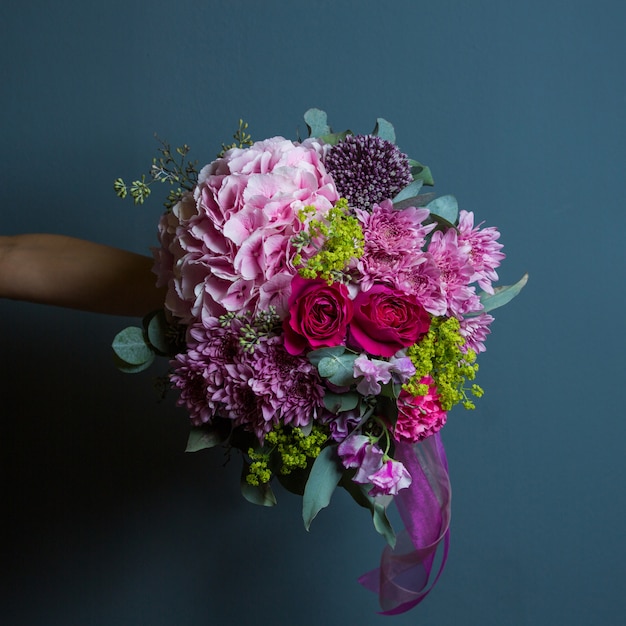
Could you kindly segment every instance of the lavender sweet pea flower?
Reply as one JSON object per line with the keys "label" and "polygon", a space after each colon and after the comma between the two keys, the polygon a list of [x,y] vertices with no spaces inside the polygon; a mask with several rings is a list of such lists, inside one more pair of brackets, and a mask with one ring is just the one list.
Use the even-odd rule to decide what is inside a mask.
{"label": "lavender sweet pea flower", "polygon": [[393,375],[394,381],[404,384],[410,378],[415,374],[416,370],[414,365],[410,358],[405,356],[397,356],[397,355],[389,359],[390,371]]}
{"label": "lavender sweet pea flower", "polygon": [[366,396],[371,395],[378,395],[381,391],[381,387],[380,383],[387,384],[391,379],[391,362],[374,359],[369,359],[365,354],[361,354],[354,362],[353,370],[355,379],[363,375],[363,378],[357,386],[357,391],[361,394]]}
{"label": "lavender sweet pea flower", "polygon": [[370,482],[370,476],[379,470],[382,466],[383,453],[376,443],[371,443],[369,437],[362,435],[352,435],[344,440],[338,447],[338,453],[345,468],[359,468],[353,479],[355,483],[366,484]]}
{"label": "lavender sweet pea flower", "polygon": [[377,471],[369,476],[369,481],[374,487],[369,491],[369,495],[373,497],[385,495],[396,495],[399,490],[409,487],[412,481],[410,474],[402,463],[389,458]]}

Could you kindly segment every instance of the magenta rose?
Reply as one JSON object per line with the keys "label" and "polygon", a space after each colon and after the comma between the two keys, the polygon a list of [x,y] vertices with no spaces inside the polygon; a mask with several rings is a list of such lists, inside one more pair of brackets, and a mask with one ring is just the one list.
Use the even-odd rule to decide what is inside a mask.
{"label": "magenta rose", "polygon": [[430,318],[415,296],[402,293],[385,285],[377,284],[366,292],[360,292],[354,300],[354,314],[350,327],[350,338],[352,343],[372,355],[386,357],[390,357],[403,348],[413,345],[429,330]]}
{"label": "magenta rose", "polygon": [[308,348],[315,349],[345,344],[347,329],[353,313],[353,305],[345,285],[335,283],[329,284],[323,279],[305,279],[296,274],[292,281],[288,315],[283,324],[286,350],[292,355],[300,354]]}

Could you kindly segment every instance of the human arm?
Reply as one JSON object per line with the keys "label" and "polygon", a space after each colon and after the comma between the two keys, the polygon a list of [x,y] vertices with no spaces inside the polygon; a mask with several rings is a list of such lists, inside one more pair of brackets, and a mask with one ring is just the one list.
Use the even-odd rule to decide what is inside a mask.
{"label": "human arm", "polygon": [[165,291],[155,286],[156,276],[151,272],[152,258],[96,243],[61,235],[41,234],[25,234],[13,236],[0,236],[0,297],[116,315],[142,316],[162,306],[165,298]]}

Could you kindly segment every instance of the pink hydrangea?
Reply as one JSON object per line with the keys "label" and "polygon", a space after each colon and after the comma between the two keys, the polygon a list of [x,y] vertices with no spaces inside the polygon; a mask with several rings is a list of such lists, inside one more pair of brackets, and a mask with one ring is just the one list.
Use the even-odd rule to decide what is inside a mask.
{"label": "pink hydrangea", "polygon": [[196,320],[208,320],[227,311],[252,310],[275,306],[281,315],[285,315],[291,277],[297,272],[292,263],[295,252],[290,243],[291,237],[303,228],[297,213],[306,206],[314,206],[321,218],[339,198],[333,181],[323,166],[324,146],[311,139],[298,145],[279,136],[253,144],[248,148],[230,150],[223,157],[202,168],[193,196],[186,196],[171,212],[162,218],[159,228],[161,250],[155,252],[155,270],[159,276],[159,284],[167,285],[166,307],[188,325]]}

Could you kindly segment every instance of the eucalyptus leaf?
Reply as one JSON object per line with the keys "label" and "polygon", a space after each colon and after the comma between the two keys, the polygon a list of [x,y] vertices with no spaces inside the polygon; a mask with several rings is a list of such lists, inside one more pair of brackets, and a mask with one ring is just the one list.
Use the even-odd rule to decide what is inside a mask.
{"label": "eucalyptus leaf", "polygon": [[425,207],[431,201],[436,197],[436,194],[431,192],[432,193],[421,194],[398,202],[394,202],[393,206],[395,210],[402,210],[408,207]]}
{"label": "eucalyptus leaf", "polygon": [[396,535],[386,514],[386,507],[374,501],[372,513],[373,523],[376,531],[384,537],[390,547],[393,549],[396,543]]}
{"label": "eucalyptus leaf", "polygon": [[154,352],[146,342],[143,330],[138,327],[128,327],[117,334],[114,338],[112,345],[114,353],[124,362],[130,365],[142,365],[154,358]]}
{"label": "eucalyptus leaf", "polygon": [[327,123],[327,113],[317,108],[311,108],[305,112],[304,117],[309,133],[309,137],[318,137],[328,135],[332,133],[332,130]]}
{"label": "eucalyptus leaf", "polygon": [[334,347],[327,347],[318,349],[307,353],[307,357],[312,364],[317,367],[322,359],[326,357],[337,357],[345,353],[345,347],[341,346],[336,346]]}
{"label": "eucalyptus leaf", "polygon": [[355,408],[358,404],[360,396],[356,392],[340,393],[334,393],[326,391],[323,401],[326,409],[335,414],[346,411],[349,411]]}
{"label": "eucalyptus leaf", "polygon": [[347,136],[352,134],[351,130],[347,130],[339,133],[333,133],[325,135],[317,136],[317,140],[318,139],[325,144],[335,145],[344,140]]}
{"label": "eucalyptus leaf", "polygon": [[528,273],[526,273],[518,282],[513,285],[507,286],[503,286],[494,288],[494,294],[482,293],[480,296],[481,302],[484,308],[480,313],[490,311],[505,305],[518,295],[522,289],[526,284],[528,280]]}
{"label": "eucalyptus leaf", "polygon": [[224,443],[227,438],[225,435],[223,430],[216,427],[208,427],[192,427],[190,431],[186,448],[186,452],[196,452],[204,449],[208,449]]}
{"label": "eucalyptus leaf", "polygon": [[395,204],[404,200],[415,197],[417,196],[420,190],[423,185],[423,181],[419,180],[415,180],[402,189],[393,199],[393,203]]}
{"label": "eucalyptus leaf", "polygon": [[169,338],[168,333],[170,326],[167,321],[163,310],[159,310],[152,314],[147,321],[146,330],[148,340],[153,348],[160,354],[164,356],[168,356],[172,355],[172,344]]}
{"label": "eucalyptus leaf", "polygon": [[340,387],[347,386],[355,382],[354,371],[354,365],[357,355],[349,353],[338,356],[328,356],[321,359],[318,365],[318,369],[320,376],[328,379],[331,383]]}
{"label": "eucalyptus leaf", "polygon": [[425,185],[432,186],[434,185],[434,180],[430,168],[413,159],[409,159],[409,165],[411,169],[411,173],[414,180],[422,180]]}
{"label": "eucalyptus leaf", "polygon": [[306,531],[310,529],[311,522],[321,510],[329,505],[331,497],[338,484],[343,472],[343,468],[336,451],[337,445],[332,445],[324,448],[314,462],[303,493],[303,518]]}
{"label": "eucalyptus leaf", "polygon": [[395,144],[396,138],[395,130],[392,124],[383,118],[377,118],[376,124],[372,134],[384,140],[390,141],[390,142]]}
{"label": "eucalyptus leaf", "polygon": [[368,494],[369,485],[357,484],[346,475],[344,475],[340,483],[343,488],[345,488],[359,506],[369,509],[372,515],[373,524],[377,532],[383,536],[392,549],[396,542],[396,535],[386,515],[386,507],[381,499],[374,498]]}
{"label": "eucalyptus leaf", "polygon": [[458,204],[456,198],[451,195],[446,195],[435,199],[426,206],[430,211],[431,213],[444,219],[451,224],[455,224],[457,222],[458,214]]}
{"label": "eucalyptus leaf", "polygon": [[113,356],[115,365],[118,369],[124,373],[131,374],[138,373],[145,370],[153,363],[155,356],[153,352],[151,358],[143,363],[137,365],[133,365],[126,362],[121,359],[118,355],[114,353]]}

